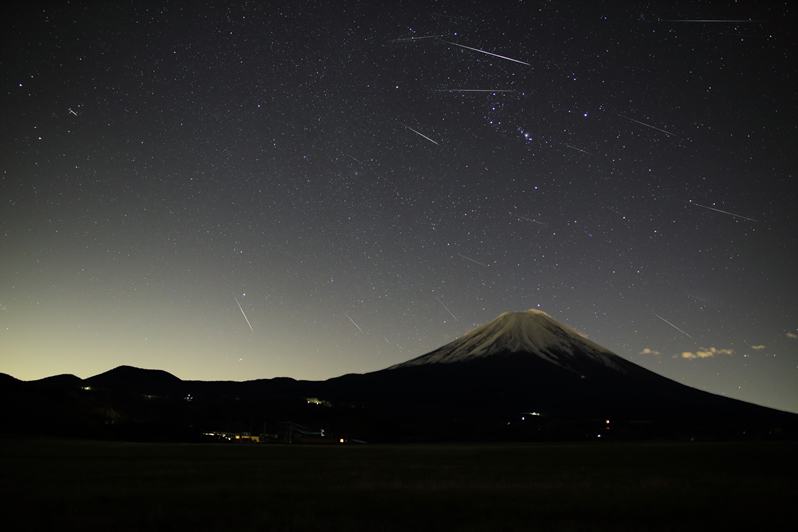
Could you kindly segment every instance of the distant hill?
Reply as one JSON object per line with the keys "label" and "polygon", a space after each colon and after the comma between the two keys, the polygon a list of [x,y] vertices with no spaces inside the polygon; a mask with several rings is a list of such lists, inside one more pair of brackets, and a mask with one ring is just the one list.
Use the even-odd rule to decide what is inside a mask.
{"label": "distant hill", "polygon": [[16,383],[20,383],[23,382],[10,375],[4,373],[0,373],[0,386],[7,385],[12,385]]}
{"label": "distant hill", "polygon": [[122,390],[135,390],[147,393],[163,392],[181,384],[181,379],[163,370],[143,369],[130,366],[120,366],[106,372],[89,378],[84,381],[87,385]]}
{"label": "distant hill", "polygon": [[44,378],[30,382],[48,386],[78,386],[82,384],[83,380],[76,376],[71,374],[63,374]]}

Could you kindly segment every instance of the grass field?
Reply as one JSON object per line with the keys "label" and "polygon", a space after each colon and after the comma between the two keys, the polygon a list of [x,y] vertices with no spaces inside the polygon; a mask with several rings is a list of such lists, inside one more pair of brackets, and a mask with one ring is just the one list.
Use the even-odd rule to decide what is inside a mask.
{"label": "grass field", "polygon": [[686,443],[622,443],[352,446],[141,444],[3,437],[0,441],[0,497],[5,524],[32,530],[263,530],[286,531],[538,530],[555,531],[586,530],[773,530],[794,519],[798,473],[797,442]]}

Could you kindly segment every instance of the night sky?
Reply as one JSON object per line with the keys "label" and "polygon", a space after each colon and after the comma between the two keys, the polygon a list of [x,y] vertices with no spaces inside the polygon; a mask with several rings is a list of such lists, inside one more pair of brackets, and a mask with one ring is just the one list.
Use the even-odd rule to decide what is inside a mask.
{"label": "night sky", "polygon": [[0,371],[27,381],[67,372],[86,378],[123,364],[164,370],[190,380],[245,380],[283,376],[313,380],[373,371],[425,354],[507,311],[538,309],[632,362],[692,387],[798,413],[798,213],[795,13],[788,2],[262,2],[244,2],[179,2],[25,3],[2,16],[0,164]]}

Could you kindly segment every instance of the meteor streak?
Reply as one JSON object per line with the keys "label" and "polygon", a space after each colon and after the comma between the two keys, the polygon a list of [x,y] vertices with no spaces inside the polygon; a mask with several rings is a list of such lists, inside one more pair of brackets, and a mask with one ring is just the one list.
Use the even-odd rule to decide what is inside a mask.
{"label": "meteor streak", "polygon": [[361,161],[348,154],[344,152],[340,152],[342,153],[348,157],[354,160],[360,164],[364,164]]}
{"label": "meteor streak", "polygon": [[459,20],[469,22],[471,21],[468,18],[462,17],[445,15],[436,13],[434,13],[430,16],[433,18],[441,17],[446,18],[453,20]]}
{"label": "meteor streak", "polygon": [[756,23],[762,21],[754,20],[744,20],[722,19],[665,19],[664,22],[674,22],[697,23]]}
{"label": "meteor streak", "polygon": [[433,35],[429,36],[414,37],[406,38],[402,38],[394,39],[387,42],[406,42],[426,39],[435,38],[445,37],[447,35]]}
{"label": "meteor streak", "polygon": [[711,207],[706,206],[692,202],[684,202],[688,204],[696,206],[726,214],[731,216],[740,218],[756,222],[754,219],[740,215],[739,215]]}
{"label": "meteor streak", "polygon": [[401,125],[417,134],[426,139],[434,144],[439,145],[439,143],[424,135],[418,131],[404,124],[400,123]]}
{"label": "meteor streak", "polygon": [[600,205],[610,210],[615,213],[620,215],[620,213],[616,210],[600,202],[596,202]]}
{"label": "meteor streak", "polygon": [[653,126],[639,121],[629,117],[623,116],[625,115],[617,115],[623,118],[634,122],[639,124],[673,136],[677,138],[679,138],[679,137],[672,133],[662,129]]}
{"label": "meteor streak", "polygon": [[437,92],[495,92],[515,92],[515,89],[438,89]]}
{"label": "meteor streak", "polygon": [[685,335],[692,339],[695,339],[687,333],[670,322],[662,317],[655,313],[654,314],[654,315],[680,332]]}
{"label": "meteor streak", "polygon": [[360,332],[365,334],[365,333],[355,321],[345,312],[344,313],[344,314],[353,324]]}
{"label": "meteor streak", "polygon": [[475,263],[479,265],[484,267],[488,267],[488,265],[481,263],[471,258],[465,256],[459,253],[456,254],[459,256],[465,259]]}
{"label": "meteor streak", "polygon": [[474,51],[482,53],[507,60],[522,64],[528,66],[531,64],[525,62],[504,56],[503,56],[482,50],[463,45],[456,43],[440,39],[442,42]]}
{"label": "meteor streak", "polygon": [[521,219],[535,223],[541,225],[545,226],[549,224],[545,223],[526,217],[518,215],[516,216],[520,219]]}
{"label": "meteor streak", "polygon": [[456,321],[459,321],[456,317],[442,301],[437,297],[436,298],[436,299],[447,311]]}
{"label": "meteor streak", "polygon": [[234,293],[234,298],[246,321],[249,327],[254,334],[254,330],[251,325],[248,319]]}
{"label": "meteor streak", "polygon": [[570,144],[561,143],[562,145],[577,151],[590,155],[590,153],[582,149],[569,145]]}

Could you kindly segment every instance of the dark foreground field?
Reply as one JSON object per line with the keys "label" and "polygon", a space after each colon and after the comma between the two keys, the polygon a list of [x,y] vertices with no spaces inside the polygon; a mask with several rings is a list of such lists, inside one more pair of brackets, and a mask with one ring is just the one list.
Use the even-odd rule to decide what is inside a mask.
{"label": "dark foreground field", "polygon": [[794,522],[798,444],[791,442],[431,445],[350,446],[142,444],[33,439],[3,437],[0,441],[0,501],[5,529],[104,530],[274,530],[278,531],[539,530],[769,530]]}

